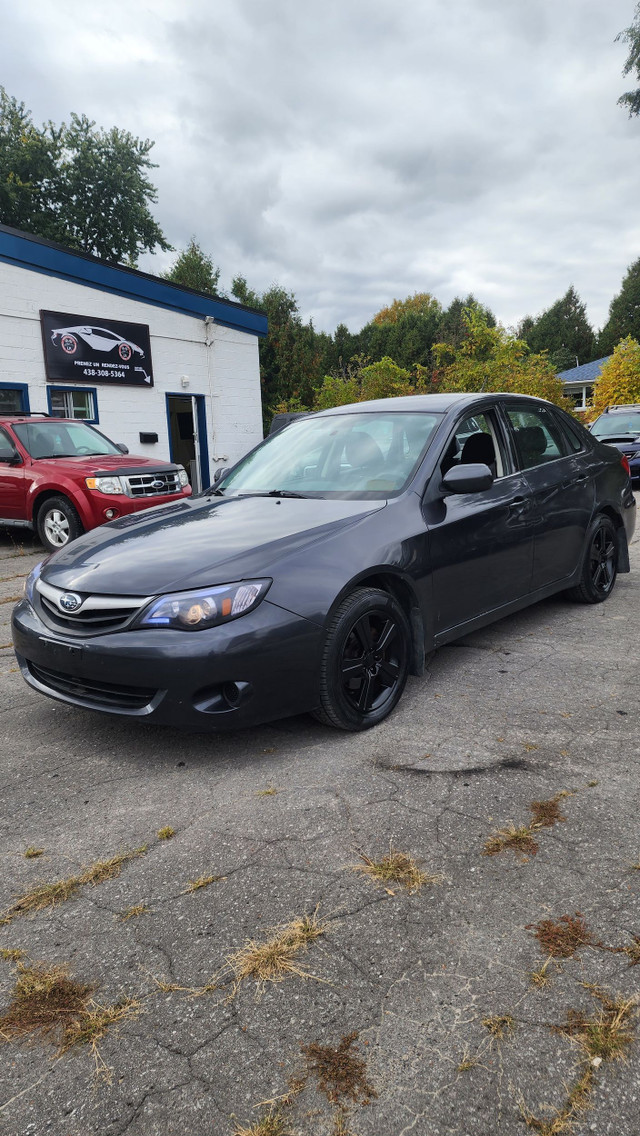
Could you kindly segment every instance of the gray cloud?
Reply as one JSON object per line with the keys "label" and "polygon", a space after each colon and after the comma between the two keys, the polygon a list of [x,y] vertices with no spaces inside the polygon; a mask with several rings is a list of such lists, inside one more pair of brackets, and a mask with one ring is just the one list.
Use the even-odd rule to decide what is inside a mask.
{"label": "gray cloud", "polygon": [[[36,118],[63,119],[74,109],[156,140],[157,217],[173,245],[184,245],[193,233],[221,266],[226,283],[239,271],[259,290],[276,280],[297,293],[303,314],[330,331],[342,320],[357,329],[382,305],[417,290],[431,290],[443,302],[472,290],[507,324],[549,305],[574,283],[598,326],[629,262],[640,254],[637,194],[640,171],[640,126],[616,106],[625,51],[613,38],[632,19],[633,0],[563,0],[533,0],[526,6],[507,0],[406,0],[402,7],[383,0],[332,0],[308,9],[296,0],[158,0],[147,6],[115,3],[45,5],[25,0],[4,15],[2,58],[5,86],[33,109]],[[143,267],[156,271],[166,260],[147,257]]]}

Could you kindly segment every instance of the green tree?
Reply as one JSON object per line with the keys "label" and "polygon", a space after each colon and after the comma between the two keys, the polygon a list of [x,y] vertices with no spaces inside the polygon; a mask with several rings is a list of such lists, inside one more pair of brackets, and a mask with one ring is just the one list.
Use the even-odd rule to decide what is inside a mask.
{"label": "green tree", "polygon": [[404,396],[419,393],[425,393],[424,377],[420,371],[413,375],[405,368],[401,368],[391,359],[387,357],[368,365],[361,357],[353,361],[345,374],[333,375],[326,375],[321,386],[316,395],[313,409],[322,410],[335,406],[384,398]]}
{"label": "green tree", "polygon": [[524,339],[533,353],[548,352],[550,362],[554,368],[558,372],[589,361],[594,358],[595,335],[586,314],[586,308],[572,285],[565,295],[535,319],[526,316],[519,328],[519,336]]}
{"label": "green tree", "polygon": [[404,300],[394,299],[391,305],[383,308],[373,316],[372,322],[379,324],[393,324],[397,323],[410,313],[421,315],[441,314],[442,309],[440,303],[429,293],[415,293]]}
{"label": "green tree", "polygon": [[613,353],[603,366],[594,393],[593,406],[594,416],[603,412],[608,405],[616,405],[632,403],[640,403],[640,343],[629,335],[620,341],[615,347]]}
{"label": "green tree", "polygon": [[461,346],[468,334],[467,313],[471,311],[477,311],[488,327],[496,327],[496,318],[489,308],[482,304],[470,293],[466,298],[456,297],[443,312],[439,320],[436,335],[436,342],[449,344],[456,348]]}
{"label": "green tree", "polygon": [[[636,7],[633,23],[616,37],[616,42],[621,40],[629,44],[629,53],[623,69],[623,75],[635,74],[636,79],[640,80],[640,2]],[[640,114],[640,87],[625,93],[618,99],[618,104],[627,108],[630,116]]]}
{"label": "green tree", "polygon": [[358,354],[364,354],[375,362],[390,357],[399,365],[410,368],[416,364],[428,365],[442,310],[438,301],[428,293],[416,293],[404,300],[394,300],[391,305],[380,310],[361,331],[358,337]]}
{"label": "green tree", "polygon": [[434,347],[439,390],[472,392],[499,391],[522,393],[542,397],[569,410],[571,406],[564,397],[563,384],[558,378],[546,355],[531,353],[527,344],[499,326],[491,327],[479,309],[469,309],[465,315],[466,335],[461,345],[439,344]]}
{"label": "green tree", "polygon": [[165,279],[179,285],[191,288],[208,294],[219,295],[218,286],[220,275],[220,268],[214,265],[211,257],[203,252],[193,236],[187,246],[179,255],[171,268],[164,275]]}
{"label": "green tree", "polygon": [[140,252],[171,248],[148,209],[157,199],[156,191],[147,174],[154,166],[149,157],[154,142],[139,139],[116,127],[106,130],[99,129],[85,116],[72,115],[69,125],[34,127],[29,111],[0,88],[0,221],[107,259],[135,264]]}
{"label": "green tree", "polygon": [[631,264],[622,282],[621,289],[610,305],[608,319],[598,337],[597,345],[599,357],[609,354],[620,340],[628,335],[640,340],[640,258]]}

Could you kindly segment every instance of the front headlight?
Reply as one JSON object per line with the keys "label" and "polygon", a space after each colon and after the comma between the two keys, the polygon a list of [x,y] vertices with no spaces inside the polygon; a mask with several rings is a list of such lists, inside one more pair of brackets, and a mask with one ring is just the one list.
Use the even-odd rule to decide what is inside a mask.
{"label": "front headlight", "polygon": [[121,494],[124,492],[120,477],[115,476],[105,476],[101,477],[87,477],[85,482],[88,489],[92,490],[96,490],[109,495]]}
{"label": "front headlight", "polygon": [[179,481],[181,486],[184,487],[189,483],[189,479],[187,474],[184,468],[180,467],[179,470]]}
{"label": "front headlight", "polygon": [[33,596],[36,583],[40,576],[44,561],[42,561],[34,567],[26,579],[24,585],[24,594],[29,603],[33,604]]}
{"label": "front headlight", "polygon": [[135,628],[167,628],[194,631],[205,629],[227,622],[254,609],[266,594],[272,582],[269,578],[217,586],[209,588],[163,596],[151,602],[134,623]]}

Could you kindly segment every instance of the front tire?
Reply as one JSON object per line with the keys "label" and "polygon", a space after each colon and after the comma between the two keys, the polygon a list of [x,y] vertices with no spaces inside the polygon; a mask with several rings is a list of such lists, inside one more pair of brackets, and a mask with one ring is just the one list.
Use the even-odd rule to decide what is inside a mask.
{"label": "front tire", "polygon": [[47,499],[37,512],[37,532],[42,543],[49,551],[54,552],[64,547],[71,541],[75,539],[83,532],[83,528],[78,513],[70,501],[65,496],[55,496]]}
{"label": "front tire", "polygon": [[322,655],[320,685],[320,707],[314,714],[324,724],[352,732],[368,729],[385,719],[395,707],[405,687],[409,668],[411,635],[408,620],[402,608],[395,598],[382,590],[362,587],[354,591],[341,602],[330,622]]}
{"label": "front tire", "polygon": [[587,547],[579,584],[567,593],[570,598],[577,602],[593,604],[602,602],[608,598],[614,587],[617,575],[618,561],[618,543],[616,531],[612,521],[608,516],[601,514],[592,523],[587,539]]}

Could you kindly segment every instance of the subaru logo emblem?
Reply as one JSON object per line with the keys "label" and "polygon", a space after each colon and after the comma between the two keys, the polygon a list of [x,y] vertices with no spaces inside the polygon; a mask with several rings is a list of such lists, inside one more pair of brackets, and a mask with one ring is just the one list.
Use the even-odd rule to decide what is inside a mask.
{"label": "subaru logo emblem", "polygon": [[62,594],[58,599],[58,604],[61,609],[66,612],[69,613],[75,612],[82,604],[82,598],[76,594],[68,592]]}

